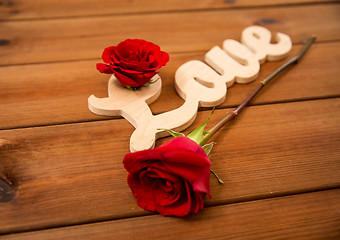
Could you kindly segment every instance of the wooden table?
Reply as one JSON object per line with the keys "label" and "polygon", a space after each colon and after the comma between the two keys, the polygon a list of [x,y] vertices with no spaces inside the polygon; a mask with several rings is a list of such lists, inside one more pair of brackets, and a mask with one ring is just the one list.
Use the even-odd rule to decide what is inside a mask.
{"label": "wooden table", "polygon": [[[335,0],[274,0],[270,1],[234,0],[172,0],[161,1],[75,0],[1,0],[0,6],[0,162],[1,186],[10,192],[0,191],[0,239],[242,239],[340,239],[340,67],[340,3]],[[205,200],[205,210],[185,218],[165,217],[145,211],[137,206],[126,182],[127,172],[123,169],[122,159],[129,150],[129,138],[134,128],[123,118],[97,116],[88,110],[87,99],[91,94],[106,98],[108,76],[97,71],[94,65],[100,61],[102,50],[127,38],[142,38],[156,43],[170,54],[170,62],[159,73],[163,80],[162,93],[158,100],[150,106],[154,115],[177,108],[184,102],[174,90],[174,75],[179,66],[190,60],[203,60],[205,53],[215,45],[221,46],[224,39],[240,40],[242,30],[251,25],[264,26],[273,33],[281,32],[290,36],[293,42],[292,56],[300,50],[304,40],[315,33],[318,39],[300,63],[269,85],[233,123],[223,128],[213,139],[217,143],[211,157],[212,167],[225,183],[221,185],[211,176],[211,193],[214,198]],[[241,102],[261,80],[285,61],[264,63],[261,67],[259,78],[254,82],[246,85],[236,84],[229,89],[224,103],[219,105],[208,126],[213,126],[228,110]],[[196,127],[206,119],[212,110],[201,108],[194,124],[185,133]],[[167,139],[157,141],[158,146]]]}

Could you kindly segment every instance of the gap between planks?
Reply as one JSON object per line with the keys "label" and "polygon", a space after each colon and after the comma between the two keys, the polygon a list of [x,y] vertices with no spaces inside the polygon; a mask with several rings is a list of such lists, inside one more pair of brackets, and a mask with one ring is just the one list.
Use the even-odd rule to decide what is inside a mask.
{"label": "gap between planks", "polygon": [[[95,18],[87,18],[71,20],[55,20],[34,22],[2,22],[2,29],[3,39],[7,44],[1,47],[3,49],[1,61],[2,65],[62,60],[80,59],[98,57],[98,48],[102,49],[110,44],[130,37],[147,39],[160,45],[165,51],[180,52],[191,50],[201,50],[210,49],[212,44],[220,45],[225,38],[232,38],[239,39],[240,32],[236,29],[251,25],[258,24],[270,27],[272,31],[278,31],[289,35],[296,43],[304,40],[313,34],[318,33],[318,39],[339,40],[336,23],[338,19],[336,11],[338,4],[331,5],[309,5],[305,7],[298,6],[293,8],[282,7],[274,9],[246,9],[235,12],[230,10],[226,16],[224,9],[214,12],[176,13],[169,15],[151,15],[141,18],[137,16],[126,17],[118,16]],[[267,24],[261,21],[268,18],[275,20],[274,24]],[[97,26],[106,26],[107,30],[104,34]],[[50,29],[52,24],[58,30],[58,34]],[[312,19],[309,25],[305,25],[305,18]],[[21,58],[22,50],[26,54],[25,58]],[[225,37],[221,36],[220,32],[225,32]],[[321,23],[329,22],[326,27]],[[89,31],[83,32],[84,26]],[[173,38],[180,39],[174,43]],[[233,20],[233,24],[230,23],[229,18]],[[247,18],[241,16],[247,14]],[[72,30],[68,27],[72,24]],[[154,24],[158,20],[158,25]]]}
{"label": "gap between planks", "polygon": [[[12,130],[21,129],[36,128],[40,128],[54,126],[60,126],[65,125],[78,124],[96,122],[112,121],[121,119],[125,119],[124,118],[120,116],[117,116],[113,117],[108,117],[108,119],[92,119],[90,120],[88,119],[76,121],[68,121],[55,123],[45,124],[29,125],[25,125],[13,127],[4,128],[0,128],[0,131]],[[331,96],[327,96],[310,98],[292,99],[281,101],[280,100],[271,102],[250,103],[247,107],[253,107],[266,105],[285,104],[294,103],[296,102],[315,101],[327,99],[335,99],[340,97],[340,95],[333,95]],[[218,110],[222,110],[224,109],[228,111],[232,109],[229,108],[234,108],[238,106],[236,105],[233,105],[229,106],[216,106],[215,109]],[[197,112],[202,112],[206,111],[211,112],[212,108],[208,108],[200,107]],[[163,112],[160,112],[156,114],[160,114]]]}
{"label": "gap between planks", "polygon": [[[49,20],[68,19],[91,18],[96,17],[119,16],[132,16],[139,15],[141,16],[155,14],[160,14],[183,13],[198,12],[219,11],[224,10],[255,9],[259,8],[263,9],[268,8],[291,7],[301,6],[318,5],[322,5],[338,3],[337,0],[331,0],[327,1],[319,1],[301,2],[279,3],[281,2],[276,3],[272,1],[268,4],[267,2],[261,3],[257,5],[236,5],[239,3],[232,3],[230,4],[226,3],[220,6],[218,5],[210,7],[205,7],[201,8],[199,7],[176,9],[177,8],[161,10],[159,9],[142,11],[142,12],[135,11],[135,12],[128,9],[125,11],[118,13],[111,12],[105,13],[73,15],[56,16],[50,17],[51,16],[39,17],[5,18],[0,20],[4,22],[6,21],[10,22],[30,21]],[[20,14],[20,10],[18,10]]]}
{"label": "gap between planks", "polygon": [[[21,63],[16,63],[0,65],[0,69],[1,68],[16,66],[39,65],[49,64],[62,63],[74,63],[79,62],[96,60],[101,63],[102,59],[99,57],[95,57],[93,58],[74,59],[58,60],[42,62]],[[202,58],[209,49],[205,49],[207,50],[198,50],[178,51],[168,51],[168,53],[173,55],[182,54],[202,54]],[[339,40],[333,39],[329,40],[318,40],[312,45],[314,46],[318,44],[322,44],[335,43],[340,42],[340,38]],[[294,42],[292,43],[293,47],[299,46],[303,46],[304,45],[304,41],[302,42]],[[290,56],[286,59],[281,61],[283,62],[293,56],[288,55]],[[218,45],[219,47],[222,43]],[[235,40],[239,41],[236,39],[235,39]]]}
{"label": "gap between planks", "polygon": [[[221,202],[216,204],[210,204],[205,206],[204,209],[208,209],[223,206],[229,205],[233,205],[245,203],[249,203],[266,200],[275,199],[279,199],[293,196],[304,195],[314,193],[320,193],[340,189],[340,184],[323,188],[319,188],[311,189],[303,191],[290,192],[273,195],[269,195],[257,196],[246,198],[241,198],[237,200]],[[79,222],[75,224],[57,224],[44,227],[40,228],[33,228],[29,230],[21,230],[10,232],[0,233],[0,240],[7,235],[27,233],[33,233],[39,231],[43,231],[55,229],[60,229],[94,224],[98,224],[108,222],[120,220],[135,219],[148,216],[156,216],[160,214],[151,212],[139,213],[141,214],[130,215],[113,218],[100,218],[89,221]]]}
{"label": "gap between planks", "polygon": [[[64,63],[46,64],[24,66],[20,69],[22,73],[19,78],[15,77],[20,67],[15,66],[0,68],[5,87],[2,92],[3,99],[1,105],[4,113],[10,119],[15,118],[17,113],[23,114],[24,119],[15,122],[15,124],[8,123],[3,118],[0,129],[4,130],[24,127],[56,125],[74,123],[106,120],[115,118],[91,116],[86,104],[88,96],[92,94],[100,97],[107,96],[107,76],[100,76],[93,66],[95,66],[95,61],[82,61],[74,64]],[[339,55],[336,51],[340,42],[328,44],[315,44],[305,58],[298,65],[287,71],[266,88],[251,104],[253,106],[261,104],[292,102],[301,100],[336,98],[340,93],[336,78],[338,71],[336,64]],[[202,59],[205,52],[197,52],[197,54],[180,54],[174,55],[171,62],[164,71],[160,73],[164,82],[162,93],[158,100],[150,106],[153,113],[157,114],[180,107],[183,101],[173,89],[173,77],[178,66],[184,62],[194,59]],[[242,86],[238,84],[228,90],[226,101],[217,107],[218,109],[234,107],[242,101],[261,80],[277,68],[284,61],[266,63],[261,69],[258,79],[252,83]],[[60,102],[68,103],[60,100],[64,95],[69,96],[72,91],[73,96],[69,98],[75,103],[62,110],[63,115],[77,108],[80,112],[71,117],[58,117]],[[74,68],[85,68],[89,69],[85,71],[74,71],[65,78],[61,72]],[[48,117],[53,112],[45,109],[39,110],[39,106],[47,105],[56,111],[53,118]],[[36,121],[34,113],[39,111],[41,115],[47,119]],[[36,79],[26,88],[22,88],[26,83],[28,79]],[[34,92],[39,91],[42,96],[38,103],[34,100],[38,95]],[[324,59],[317,59],[320,54],[324,54]],[[313,77],[309,76],[311,68],[314,72]],[[294,54],[301,46],[293,48]],[[52,74],[44,72],[47,67]],[[53,94],[54,89],[60,89],[57,93]],[[46,79],[51,82],[45,86]],[[58,87],[61,85],[68,86],[63,88]],[[81,89],[73,93],[73,89]],[[174,100],[169,102],[169,97]],[[83,80],[81,84],[78,79]],[[42,99],[45,104],[41,104]],[[11,106],[16,106],[12,110]],[[301,88],[302,92],[297,90]],[[40,75],[39,71],[43,71]],[[51,95],[47,95],[50,91]]]}
{"label": "gap between planks", "polygon": [[[324,142],[318,143],[316,141],[325,137],[327,132],[330,132],[332,130],[332,137],[325,140],[328,141],[336,140],[336,133],[334,132],[334,129],[336,131],[338,128],[333,119],[337,119],[337,116],[335,112],[329,111],[332,107],[326,103],[333,103],[333,106],[337,102],[333,100],[327,100],[327,102],[314,102],[314,104],[311,106],[309,104],[303,103],[298,104],[296,103],[297,108],[294,110],[294,108],[287,106],[284,107],[286,110],[281,108],[274,108],[269,106],[265,108],[272,109],[270,112],[273,112],[273,109],[277,109],[278,111],[273,117],[274,119],[277,119],[277,121],[274,121],[273,130],[275,130],[275,124],[279,124],[279,126],[285,126],[285,122],[288,121],[287,129],[291,128],[291,123],[295,124],[296,113],[300,113],[300,117],[303,116],[302,121],[305,119],[310,119],[307,121],[307,126],[312,127],[317,125],[317,122],[314,122],[320,120],[322,113],[325,114],[326,113],[326,118],[328,115],[329,119],[328,120],[329,123],[332,123],[329,128],[323,130],[321,128],[319,132],[321,133],[314,136],[313,140],[306,145],[307,147],[313,147],[314,144],[320,144],[324,146],[328,146],[329,143]],[[279,176],[283,176],[282,173],[284,174],[294,171],[294,169],[297,169],[297,167],[300,167],[298,169],[301,169],[303,171],[295,173],[295,177],[291,178],[291,181],[293,181],[294,184],[290,187],[287,188],[285,187],[282,190],[281,188],[277,188],[275,186],[270,187],[271,191],[268,193],[266,185],[267,183],[264,184],[263,187],[265,187],[261,191],[256,190],[256,194],[250,192],[246,192],[246,194],[242,193],[239,195],[237,194],[234,197],[230,196],[228,198],[225,198],[225,196],[219,200],[218,195],[216,195],[216,199],[218,201],[207,203],[207,205],[220,204],[221,202],[231,202],[238,199],[249,199],[249,196],[253,195],[254,199],[256,196],[261,196],[261,199],[263,195],[273,196],[275,197],[281,194],[292,194],[292,193],[303,192],[307,190],[309,191],[315,191],[319,189],[329,189],[329,188],[339,187],[339,181],[329,181],[329,176],[336,176],[334,170],[326,175],[323,176],[321,179],[326,180],[325,182],[318,181],[317,184],[314,183],[307,185],[300,186],[299,182],[297,185],[294,185],[298,178],[301,180],[299,176],[303,176],[307,172],[304,169],[304,162],[301,162],[300,165],[292,165],[292,169],[289,170],[289,168],[286,167],[290,166],[289,160],[288,163],[281,166],[283,169],[288,168],[282,172],[280,169],[278,169],[276,174],[278,178]],[[250,118],[243,118],[241,117],[240,121],[243,122],[243,125],[238,127],[237,126],[229,126],[230,129],[224,129],[229,132],[228,136],[224,135],[224,137],[221,135],[215,136],[219,138],[217,142],[226,142],[226,138],[233,138],[232,134],[233,132],[237,134],[234,137],[238,135],[238,137],[240,132],[244,132],[244,127],[247,127],[250,131],[250,133],[253,131],[254,127],[257,129],[259,126],[265,127],[269,123],[263,122],[262,120],[260,122],[258,118],[257,123],[255,121],[254,124],[260,124],[257,128],[256,125],[252,125],[253,121],[257,119],[254,119],[254,116],[258,114],[258,111],[256,109],[252,109],[249,113]],[[60,136],[63,136],[63,133],[60,133],[60,130],[58,134],[52,136],[48,133],[55,132],[55,129],[50,129],[49,131],[40,131],[40,133],[34,135],[37,141],[49,142],[44,145],[43,149],[45,149],[40,157],[40,158],[45,156],[42,156],[51,153],[48,147],[49,144],[55,144],[55,137],[58,139],[57,142],[60,141]],[[70,134],[65,142],[66,146],[73,141],[71,139],[74,138],[74,134],[80,134],[79,131],[81,128],[73,128],[73,131],[70,131],[70,129],[65,129],[65,132],[70,132]],[[33,168],[32,171],[28,170],[28,175],[26,173],[23,175],[18,172],[18,176],[25,179],[29,185],[25,185],[33,187],[35,180],[30,180],[29,174],[34,173],[35,170]],[[234,176],[240,177],[239,173],[237,172],[242,169],[239,169],[234,165],[233,167],[233,162],[230,162],[228,164],[231,168],[235,170],[232,172],[225,172],[225,174],[230,175],[232,180]],[[96,167],[93,171],[95,172],[103,172],[103,170],[108,169],[104,166],[104,169],[102,169],[101,164],[97,164],[105,160],[103,158],[102,161],[96,162],[94,161],[92,165]],[[18,134],[22,136],[18,136],[13,139],[14,141],[22,139],[27,133],[22,133],[14,131],[6,136],[12,135],[12,137]],[[290,144],[294,144],[300,137],[302,138],[307,135],[304,134],[297,138],[295,137],[290,137],[289,131],[287,136],[289,141],[294,140],[289,144],[287,146],[289,147]],[[216,155],[214,156],[215,159],[218,159],[218,152],[220,154],[225,151],[221,151],[223,148],[219,143],[216,147]],[[322,163],[312,166],[312,170],[314,169],[321,169],[321,170],[327,167],[327,164],[324,167],[323,164],[325,164],[323,160]],[[53,157],[57,159],[61,157],[65,163],[68,162],[66,157],[68,154],[67,152],[64,155],[58,155]],[[58,169],[56,173],[54,173],[57,180],[60,173],[60,169],[62,169],[63,165],[55,164]],[[49,172],[49,168],[54,167],[49,164],[53,164],[54,161],[52,156],[51,163],[46,162],[46,166],[49,166],[45,169],[45,172]],[[321,151],[325,152],[326,149],[322,147],[318,151],[319,154],[316,155],[316,157],[320,157],[324,156]],[[27,146],[29,149],[28,152],[29,152],[35,149],[36,146],[34,144],[37,144],[36,141],[32,141],[33,144],[31,147]],[[246,147],[246,144],[242,143],[242,146],[232,154],[237,154],[239,151],[243,151],[244,147]],[[263,166],[260,165],[260,163],[256,163],[259,167],[257,168],[262,171],[261,169],[266,169],[267,168],[265,161]],[[276,158],[279,162],[283,162],[283,159],[285,163],[287,162],[286,156],[283,156],[285,158],[280,160],[276,154],[276,157],[274,156],[273,160]],[[206,113],[200,116],[198,120],[200,121],[204,119],[209,115],[209,113]],[[119,216],[133,215],[137,213],[120,213],[115,216]],[[221,165],[219,169],[221,170],[221,166],[224,166],[225,163],[222,162],[216,162],[217,165],[215,166],[215,169],[218,169],[218,165]],[[300,127],[296,126],[300,133],[304,133],[305,131],[301,128],[304,124],[299,124]],[[316,113],[313,109],[321,108],[323,111],[321,112],[321,115]],[[329,158],[333,162],[336,156],[335,156],[336,153],[332,153],[333,155],[328,155]],[[306,106],[310,106],[307,108],[308,111],[306,113],[301,113],[301,109],[305,109]],[[254,180],[263,178],[263,176],[256,174]],[[315,176],[313,176],[313,181],[319,172],[319,170],[314,171]],[[234,191],[239,183],[238,181],[234,182]],[[309,113],[314,115],[312,118],[304,116]],[[273,161],[270,153],[269,156],[266,156],[271,158],[266,158],[268,160]],[[306,163],[309,161],[308,167],[312,163],[309,157]],[[254,146],[254,151],[257,152],[258,146]],[[239,166],[238,162],[240,159],[236,160],[234,163]],[[292,114],[295,113],[294,115],[289,116],[286,114],[288,112]],[[331,150],[336,144],[333,144],[331,148],[328,148],[328,150]],[[232,192],[232,186],[233,184],[229,185],[229,189],[231,189]],[[322,126],[323,128],[327,122],[323,122]],[[212,182],[213,185],[216,186],[217,182]],[[283,129],[278,132],[287,132]],[[82,146],[84,146],[84,142],[86,139],[83,139]],[[252,162],[251,160],[247,162],[247,165]],[[72,167],[77,161],[75,163],[66,163],[71,164]],[[48,178],[51,177],[51,174],[48,173]],[[128,192],[128,189],[124,189],[124,192]],[[52,141],[48,140],[48,138],[54,139]],[[266,170],[269,170],[266,172],[270,173],[270,168]],[[302,177],[303,179],[308,179],[308,177]],[[247,155],[243,160],[248,159]],[[120,175],[119,178],[123,178],[124,176]],[[268,111],[263,111],[263,113],[268,113]],[[91,133],[101,133],[97,131]],[[281,117],[287,116],[287,119]],[[259,138],[262,138],[263,142],[264,140],[263,136]],[[301,151],[303,151],[304,148],[300,148]],[[229,156],[229,158],[233,158],[232,155]],[[248,173],[246,171],[245,173],[247,177]],[[247,182],[244,182],[245,185],[248,185]],[[211,121],[215,121],[215,119],[211,119]],[[49,137],[45,140],[44,139],[47,136]],[[271,146],[267,146],[269,150]],[[41,179],[45,179],[43,175]],[[15,157],[20,157],[20,154]],[[263,146],[261,142],[258,143]],[[64,143],[59,146],[62,147]],[[275,149],[272,149],[270,151],[274,151]],[[26,154],[27,152],[23,152],[23,154]],[[298,159],[297,157],[294,158],[295,160]],[[324,132],[324,130],[327,130],[327,132]],[[120,142],[120,140],[117,140],[117,142]],[[94,145],[98,145],[98,142]],[[232,145],[230,146],[232,148],[234,147]],[[69,171],[75,168],[73,167]],[[269,178],[273,178],[270,175]],[[47,224],[45,226],[51,226]],[[104,134],[109,134],[105,132]],[[239,141],[247,140],[245,139]],[[87,140],[85,145],[87,145]],[[237,146],[240,145],[236,143]],[[118,155],[123,155],[120,153]],[[115,168],[120,168],[116,166]],[[247,168],[252,166],[247,166]],[[39,174],[39,169],[37,170]],[[79,148],[80,151],[82,148]],[[28,183],[31,182],[31,185]],[[216,113],[217,115],[221,115]],[[319,117],[315,119],[315,117]],[[104,129],[102,129],[104,133]],[[264,135],[268,135],[264,133]],[[265,156],[263,156],[265,160]],[[243,178],[241,174],[241,178]],[[263,180],[267,182],[267,180]],[[34,176],[35,174],[31,175]],[[306,133],[308,135],[308,132]],[[274,135],[271,136],[274,137]],[[70,149],[67,150],[70,151]],[[220,149],[220,151],[217,150]],[[83,161],[80,161],[80,163]],[[330,166],[329,163],[328,166]],[[323,168],[320,168],[320,166]],[[224,175],[224,177],[227,175]],[[80,180],[84,178],[79,179]],[[234,181],[231,181],[231,183]],[[91,220],[96,218],[93,218]]]}

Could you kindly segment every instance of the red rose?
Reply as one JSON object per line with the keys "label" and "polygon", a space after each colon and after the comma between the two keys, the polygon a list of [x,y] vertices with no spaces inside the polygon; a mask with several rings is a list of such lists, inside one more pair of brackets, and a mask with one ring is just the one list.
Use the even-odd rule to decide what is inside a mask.
{"label": "red rose", "polygon": [[125,86],[136,87],[142,86],[148,82],[156,74],[156,70],[166,65],[169,59],[168,53],[161,51],[159,46],[148,41],[137,39],[128,39],[121,42],[116,46],[111,46],[104,49],[102,56],[103,61],[108,64],[98,63],[97,68],[101,73],[114,74],[120,83]]}
{"label": "red rose", "polygon": [[197,143],[186,137],[176,137],[166,142],[158,148],[131,153],[126,154],[123,161],[125,169],[129,172],[128,177],[128,182],[133,194],[137,199],[137,204],[146,210],[152,211],[156,211],[163,215],[167,215],[184,216],[190,213],[196,213],[203,208],[203,200],[206,194],[210,195],[210,187],[209,183],[211,163],[205,151]]}

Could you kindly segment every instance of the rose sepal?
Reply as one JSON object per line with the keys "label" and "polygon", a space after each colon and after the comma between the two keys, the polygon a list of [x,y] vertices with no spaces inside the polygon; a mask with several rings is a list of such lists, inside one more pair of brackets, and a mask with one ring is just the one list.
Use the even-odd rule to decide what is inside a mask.
{"label": "rose sepal", "polygon": [[191,131],[187,136],[189,138],[194,141],[201,146],[202,146],[202,144],[201,142],[205,134],[206,136],[207,132],[204,132],[204,130],[208,121],[209,121],[211,117],[214,112],[215,109],[213,109],[210,115],[206,121],[202,123],[199,127]]}
{"label": "rose sepal", "polygon": [[208,121],[209,121],[215,109],[213,109],[210,115],[206,121],[202,123],[199,127],[193,130],[186,136],[183,133],[174,131],[175,130],[160,128],[156,130],[162,130],[167,131],[170,135],[174,137],[178,137],[183,136],[188,138],[195,142],[202,147],[208,156],[210,157],[210,153],[212,149],[215,144],[215,142],[212,142],[208,144],[206,144],[202,146],[201,142],[202,138],[209,132],[204,132],[204,130]]}
{"label": "rose sepal", "polygon": [[[172,136],[175,138],[178,137],[186,137],[190,139],[195,142],[202,147],[202,148],[206,153],[210,160],[210,154],[213,147],[216,143],[215,142],[211,142],[202,146],[201,142],[203,138],[208,132],[204,132],[207,123],[210,119],[215,109],[213,109],[210,115],[206,121],[197,128],[193,130],[186,136],[183,133],[174,131],[175,130],[161,128],[156,130],[162,130],[166,131]],[[224,184],[223,180],[211,169],[210,170],[210,171],[216,178],[220,184]]]}
{"label": "rose sepal", "polygon": [[206,144],[203,146],[202,147],[205,151],[209,158],[210,158],[210,153],[213,147],[216,143],[215,142],[211,142],[208,144]]}
{"label": "rose sepal", "polygon": [[175,130],[167,129],[160,128],[156,130],[163,130],[168,132],[171,136],[176,137],[184,136],[185,138],[185,134],[179,132],[173,131]]}

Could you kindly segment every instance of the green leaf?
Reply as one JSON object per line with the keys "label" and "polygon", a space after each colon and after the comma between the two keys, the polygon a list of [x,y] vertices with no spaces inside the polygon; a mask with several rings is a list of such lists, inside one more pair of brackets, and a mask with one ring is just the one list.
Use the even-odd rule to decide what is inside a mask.
{"label": "green leaf", "polygon": [[212,142],[203,146],[202,147],[205,151],[208,156],[209,156],[210,153],[212,149],[215,144],[215,142]]}
{"label": "green leaf", "polygon": [[186,136],[182,133],[167,129],[163,129],[161,128],[156,130],[164,130],[171,134],[173,137]]}
{"label": "green leaf", "polygon": [[199,144],[201,141],[201,140],[206,133],[204,133],[204,129],[207,123],[211,117],[214,111],[214,109],[213,109],[210,115],[207,120],[196,129],[195,129],[189,133],[187,137]]}
{"label": "green leaf", "polygon": [[150,79],[151,80],[142,86],[148,86],[157,82],[160,78],[158,76],[158,78],[154,80]]}
{"label": "green leaf", "polygon": [[220,178],[219,177],[214,171],[210,169],[210,171],[216,178],[220,184],[224,184],[224,181]]}
{"label": "green leaf", "polygon": [[132,87],[128,85],[126,85],[126,88],[132,91],[142,90],[141,89],[141,87]]}

